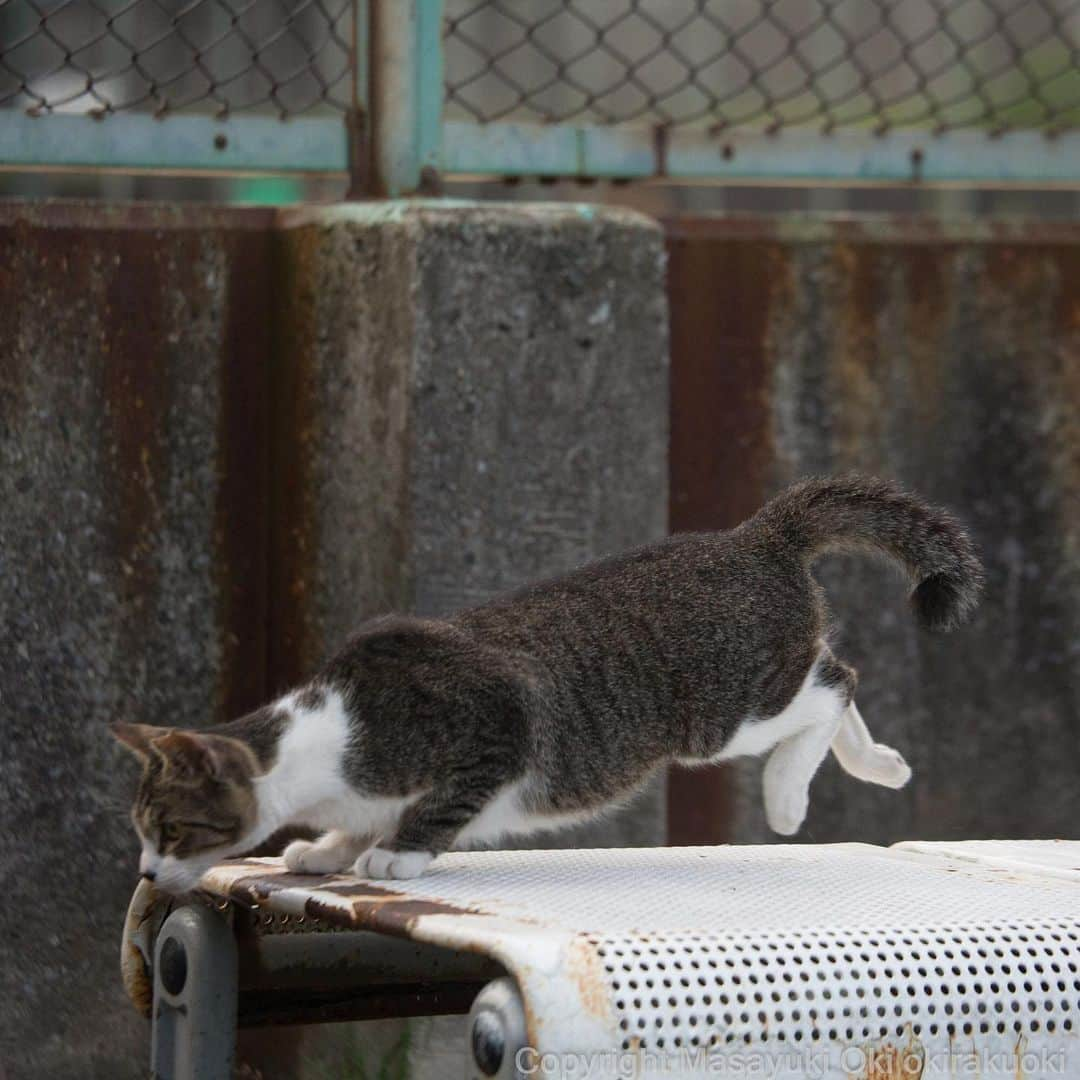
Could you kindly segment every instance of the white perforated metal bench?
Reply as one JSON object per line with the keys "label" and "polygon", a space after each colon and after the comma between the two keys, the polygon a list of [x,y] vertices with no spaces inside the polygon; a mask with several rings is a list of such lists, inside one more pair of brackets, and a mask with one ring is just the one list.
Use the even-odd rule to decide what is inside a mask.
{"label": "white perforated metal bench", "polygon": [[487,852],[446,854],[419,880],[376,885],[342,876],[306,877],[287,874],[277,860],[240,860],[216,866],[203,880],[204,893],[173,906],[144,885],[135,894],[124,935],[125,979],[136,1004],[153,1015],[153,1068],[162,1079],[228,1076],[236,1024],[465,1012],[471,1006],[469,1059],[472,1076],[655,1076],[712,1075],[861,1078],[956,1076],[1080,1077],[1080,842],[1035,842],[907,843],[888,849],[859,845]]}

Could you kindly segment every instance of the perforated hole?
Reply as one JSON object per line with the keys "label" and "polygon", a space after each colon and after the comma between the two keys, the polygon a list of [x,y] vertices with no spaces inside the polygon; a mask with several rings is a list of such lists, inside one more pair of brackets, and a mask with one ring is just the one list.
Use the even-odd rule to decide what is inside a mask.
{"label": "perforated hole", "polygon": [[909,1031],[917,1037],[1072,1031],[1071,1013],[1080,1012],[1080,925],[1066,922],[1009,921],[1001,923],[914,930],[784,931],[731,934],[669,933],[644,940],[629,934],[591,937],[608,978],[626,1047],[656,1048],[778,1041],[797,1045],[824,1039],[850,1041],[898,1037]]}

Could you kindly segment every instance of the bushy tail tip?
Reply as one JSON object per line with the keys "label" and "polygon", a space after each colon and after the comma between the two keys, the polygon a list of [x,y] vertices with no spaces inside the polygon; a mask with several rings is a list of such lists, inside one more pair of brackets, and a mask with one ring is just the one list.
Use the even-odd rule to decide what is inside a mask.
{"label": "bushy tail tip", "polygon": [[979,575],[960,578],[950,574],[938,572],[930,575],[922,580],[911,593],[911,604],[919,624],[931,631],[951,631],[966,622],[977,605],[981,586]]}

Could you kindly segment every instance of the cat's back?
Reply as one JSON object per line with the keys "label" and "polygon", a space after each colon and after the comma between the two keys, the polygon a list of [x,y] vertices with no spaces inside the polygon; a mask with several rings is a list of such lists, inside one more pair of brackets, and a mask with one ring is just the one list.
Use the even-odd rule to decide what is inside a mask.
{"label": "cat's back", "polygon": [[719,745],[738,722],[751,713],[772,715],[792,697],[812,660],[812,644],[822,617],[804,565],[742,526],[729,533],[683,534],[587,565],[564,576],[534,585],[453,617],[454,624],[492,647],[527,657],[540,670],[545,715],[558,718],[545,727],[559,734],[537,744],[551,774],[573,776],[587,768],[590,785],[603,788],[608,771],[643,770],[664,755],[694,757]]}
{"label": "cat's back", "polygon": [[751,620],[770,622],[774,616],[799,622],[814,618],[816,605],[804,564],[769,537],[745,525],[731,531],[675,534],[663,540],[591,562],[566,574],[530,585],[454,616],[452,622],[477,633],[523,638],[557,625],[566,634],[576,625],[592,633],[625,632],[628,627],[689,633],[700,632],[703,626],[735,628]]}

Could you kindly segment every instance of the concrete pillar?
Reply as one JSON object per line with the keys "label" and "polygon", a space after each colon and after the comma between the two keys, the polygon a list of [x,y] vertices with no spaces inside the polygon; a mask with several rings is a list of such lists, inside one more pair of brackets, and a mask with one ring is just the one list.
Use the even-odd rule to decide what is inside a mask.
{"label": "concrete pillar", "polygon": [[[290,414],[276,424],[289,438],[274,446],[284,503],[278,519],[275,598],[287,606],[274,617],[295,665],[271,664],[282,685],[310,671],[362,619],[394,607],[438,615],[608,553],[665,535],[667,508],[667,328],[662,237],[655,224],[630,212],[561,205],[456,205],[439,202],[393,202],[286,212],[281,221],[290,279],[283,293],[284,337],[294,380],[278,402]],[[659,788],[607,823],[550,842],[641,843],[664,842]]]}

